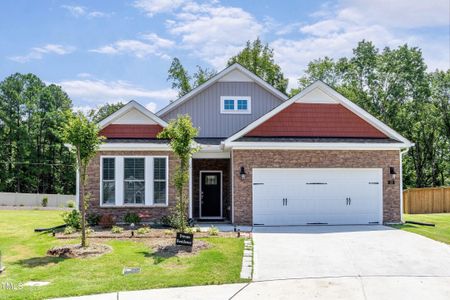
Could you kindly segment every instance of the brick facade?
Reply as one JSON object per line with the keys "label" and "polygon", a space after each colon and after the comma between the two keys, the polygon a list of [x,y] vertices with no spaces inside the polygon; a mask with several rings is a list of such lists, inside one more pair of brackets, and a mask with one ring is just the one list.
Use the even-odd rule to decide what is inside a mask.
{"label": "brick facade", "polygon": [[[398,174],[400,169],[400,158],[399,151],[391,150],[366,151],[328,150],[232,150],[233,161],[234,181],[234,222],[237,224],[252,224],[252,168],[383,168],[383,222],[400,222],[401,218],[400,211],[400,179],[396,180],[395,184],[388,184],[389,176],[389,167],[393,166]],[[241,166],[244,166],[247,176],[245,180],[241,180],[239,172]]]}
{"label": "brick facade", "polygon": [[230,219],[231,211],[231,193],[230,170],[230,159],[193,159],[192,166],[192,180],[193,188],[192,186],[193,193],[192,197],[193,201],[193,218],[200,218],[199,211],[199,189],[200,171],[204,170],[211,171],[222,171],[222,190],[223,212],[224,219]]}
{"label": "brick facade", "polygon": [[[178,160],[174,156],[172,152],[168,151],[100,151],[91,161],[88,168],[88,180],[86,192],[92,194],[89,203],[88,213],[96,213],[101,215],[106,214],[110,214],[114,216],[117,222],[122,222],[124,217],[127,212],[132,212],[137,213],[141,217],[143,221],[156,221],[169,213],[169,209],[174,206],[176,202],[175,193],[175,188],[172,182],[172,177],[178,164]],[[100,207],[100,176],[101,172],[100,167],[100,155],[122,156],[126,156],[130,157],[135,156],[152,156],[161,155],[168,156],[169,171],[168,172],[169,189],[168,194],[168,207],[125,207],[121,206],[117,207]]]}

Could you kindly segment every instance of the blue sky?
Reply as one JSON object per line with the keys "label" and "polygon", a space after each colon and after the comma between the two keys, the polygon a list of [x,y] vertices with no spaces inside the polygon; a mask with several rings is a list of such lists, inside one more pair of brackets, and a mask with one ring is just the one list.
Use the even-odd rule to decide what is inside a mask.
{"label": "blue sky", "polygon": [[170,84],[166,79],[172,57],[178,57],[191,72],[199,65],[219,70],[224,67],[227,59],[241,49],[247,40],[252,40],[259,36],[275,50],[275,58],[290,81],[290,87],[296,87],[296,80],[302,73],[309,61],[323,56],[338,57],[350,55],[357,42],[364,39],[373,41],[379,49],[386,46],[395,47],[404,43],[421,48],[430,70],[450,68],[450,0],[399,0],[271,1],[267,0],[229,1],[161,0],[88,1],[42,0],[38,1],[6,0],[0,3],[0,79],[16,72],[33,72],[46,82],[60,84],[73,100],[75,107],[84,108],[93,107],[106,102],[126,101],[135,99],[153,111],[159,110],[176,97],[176,92],[170,89]]}

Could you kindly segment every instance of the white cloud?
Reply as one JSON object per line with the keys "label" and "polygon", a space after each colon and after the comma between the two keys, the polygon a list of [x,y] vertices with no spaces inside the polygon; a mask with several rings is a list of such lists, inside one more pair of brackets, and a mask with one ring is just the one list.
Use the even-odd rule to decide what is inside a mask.
{"label": "white cloud", "polygon": [[180,36],[182,41],[182,47],[193,51],[195,55],[205,60],[216,68],[222,68],[229,57],[236,54],[244,46],[246,41],[256,39],[264,30],[263,26],[249,13],[240,8],[234,7],[227,7],[214,3],[199,4],[191,2],[185,4],[175,15],[175,19],[166,21],[169,30],[172,34]]}
{"label": "white cloud", "polygon": [[143,58],[151,55],[155,55],[165,59],[170,57],[162,51],[165,49],[170,48],[176,44],[173,41],[159,37],[157,34],[151,33],[142,35],[142,39],[150,42],[145,42],[138,40],[131,39],[129,40],[119,40],[111,44],[100,47],[99,48],[90,50],[92,52],[111,55],[124,54],[129,54],[139,58]]}
{"label": "white cloud", "polygon": [[89,18],[109,17],[113,14],[111,13],[107,13],[99,11],[91,11],[87,8],[83,6],[62,5],[61,7],[67,10],[75,17],[80,17],[85,16]]}
{"label": "white cloud", "polygon": [[169,12],[173,11],[173,10],[178,8],[186,1],[184,0],[136,0],[133,5],[137,8],[143,10],[147,15],[151,17],[155,15],[155,14]]}
{"label": "white cloud", "polygon": [[41,59],[47,54],[65,55],[71,53],[75,50],[75,48],[71,46],[65,46],[57,44],[48,44],[41,47],[35,47],[30,50],[30,52],[24,55],[20,56],[15,56],[9,57],[9,59],[20,63],[24,63],[28,62],[32,60],[37,60]]}
{"label": "white cloud", "polygon": [[[79,103],[88,103],[93,106],[100,103],[119,101],[137,100],[146,101],[152,99],[160,103],[167,103],[168,100],[176,99],[177,95],[177,92],[171,89],[150,90],[137,86],[125,81],[115,81],[93,80],[86,79],[82,80],[67,80],[55,83],[61,86],[68,95]],[[153,108],[153,111],[156,110],[156,103],[152,102],[147,104],[149,108]]]}
{"label": "white cloud", "polygon": [[148,110],[152,112],[156,112],[157,106],[157,104],[153,102],[149,102],[149,103],[144,106],[148,109]]}
{"label": "white cloud", "polygon": [[76,6],[66,5],[62,5],[61,7],[69,11],[73,16],[77,17],[82,16],[86,14],[86,8],[82,6]]}
{"label": "white cloud", "polygon": [[[277,38],[271,44],[275,51],[275,59],[280,64],[286,75],[290,80],[289,86],[294,87],[298,78],[311,60],[327,56],[335,58],[351,55],[354,47],[363,39],[371,41],[380,48],[387,46],[394,47],[407,43],[411,46],[417,46],[423,49],[425,59],[431,69],[438,68],[449,68],[448,53],[450,52],[448,39],[436,40],[429,37],[411,29],[429,26],[444,26],[450,22],[448,14],[449,10],[449,1],[432,0],[425,2],[421,1],[403,0],[392,1],[384,0],[377,1],[363,0],[343,0],[334,5],[323,5],[320,10],[312,15],[317,21],[301,25],[295,24],[290,27],[298,26],[298,31],[304,35],[300,38],[296,39]],[[292,28],[287,31],[292,33]]]}

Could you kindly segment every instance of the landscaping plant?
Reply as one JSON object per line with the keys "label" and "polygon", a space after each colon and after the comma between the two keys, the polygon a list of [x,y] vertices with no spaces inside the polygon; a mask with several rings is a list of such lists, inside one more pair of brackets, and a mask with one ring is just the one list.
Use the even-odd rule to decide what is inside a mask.
{"label": "landscaping plant", "polygon": [[76,232],[76,228],[75,228],[71,226],[67,226],[67,228],[66,226],[63,233],[66,235],[72,234]]}
{"label": "landscaping plant", "polygon": [[79,211],[78,211],[74,209],[75,210],[73,210],[69,212],[63,212],[61,216],[62,216],[64,223],[69,227],[75,228],[76,229],[80,229],[81,227],[81,217]]}
{"label": "landscaping plant", "polygon": [[111,228],[115,223],[114,217],[112,215],[108,214],[103,214],[100,219],[98,224],[103,228]]}
{"label": "landscaping plant", "polygon": [[141,222],[141,218],[135,213],[128,212],[125,216],[124,219],[125,223],[130,224],[134,224],[136,225],[140,223]]}
{"label": "landscaping plant", "polygon": [[211,226],[208,230],[208,234],[211,236],[217,236],[219,233],[219,229],[213,225],[211,225]]}
{"label": "landscaping plant", "polygon": [[149,227],[145,226],[140,228],[136,231],[136,233],[141,235],[143,234],[150,233],[151,229]]}
{"label": "landscaping plant", "polygon": [[172,214],[176,229],[182,232],[186,231],[188,217],[187,212],[188,198],[186,193],[186,187],[189,181],[189,163],[193,154],[200,149],[195,144],[194,138],[198,135],[198,130],[192,124],[190,116],[186,115],[180,115],[178,118],[170,122],[164,130],[158,134],[158,138],[169,140],[171,149],[179,160],[179,164],[174,175],[174,182],[177,198],[175,208],[172,212]]}
{"label": "landscaping plant", "polygon": [[70,145],[70,149],[76,155],[76,167],[79,175],[80,185],[80,190],[79,195],[80,199],[81,223],[81,247],[87,247],[86,234],[86,212],[88,205],[90,195],[85,193],[87,182],[87,169],[90,161],[96,154],[99,147],[104,138],[99,135],[99,129],[96,123],[92,122],[83,113],[78,113],[68,112],[67,120],[63,125],[61,132],[62,139]]}
{"label": "landscaping plant", "polygon": [[119,234],[123,232],[124,231],[122,227],[116,226],[112,226],[111,232],[115,234]]}
{"label": "landscaping plant", "polygon": [[69,200],[67,203],[67,207],[70,208],[75,208],[75,201],[73,200]]}
{"label": "landscaping plant", "polygon": [[45,197],[43,198],[41,203],[42,207],[47,207],[48,203],[48,197]]}

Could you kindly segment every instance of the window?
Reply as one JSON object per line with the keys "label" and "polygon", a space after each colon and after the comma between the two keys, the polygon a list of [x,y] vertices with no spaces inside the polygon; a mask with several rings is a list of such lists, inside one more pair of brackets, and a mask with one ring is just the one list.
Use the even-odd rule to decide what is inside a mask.
{"label": "window", "polygon": [[250,114],[251,112],[251,97],[245,96],[222,96],[221,99],[221,113],[224,114]]}
{"label": "window", "polygon": [[124,204],[145,204],[145,158],[124,158]]}
{"label": "window", "polygon": [[217,175],[207,175],[205,178],[205,185],[217,185]]}
{"label": "window", "polygon": [[115,205],[115,158],[103,158],[102,165],[102,203],[109,205]]}
{"label": "window", "polygon": [[166,190],[167,186],[166,181],[167,181],[166,174],[166,158],[159,158],[154,158],[153,191],[153,196],[154,204],[167,204]]}
{"label": "window", "polygon": [[234,100],[230,99],[225,99],[224,102],[224,110],[234,110]]}

